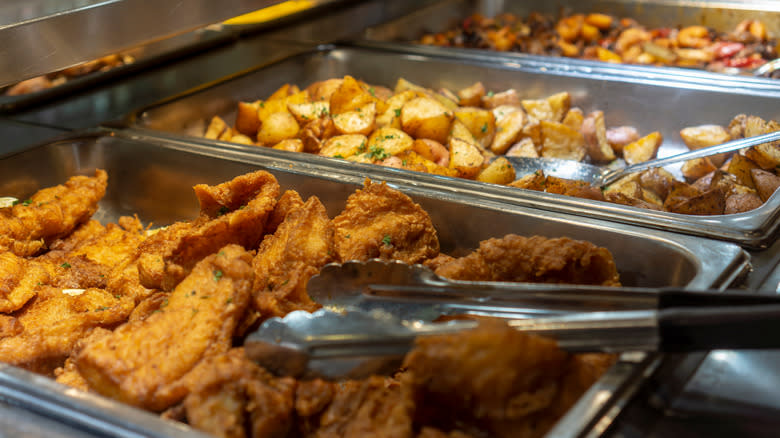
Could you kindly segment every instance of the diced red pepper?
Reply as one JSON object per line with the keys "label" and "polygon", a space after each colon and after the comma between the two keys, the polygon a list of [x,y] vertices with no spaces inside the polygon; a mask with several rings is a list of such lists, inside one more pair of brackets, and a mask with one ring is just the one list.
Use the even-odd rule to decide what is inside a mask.
{"label": "diced red pepper", "polygon": [[744,44],[737,42],[718,42],[713,45],[713,53],[717,59],[729,58],[740,52],[740,51],[744,49]]}
{"label": "diced red pepper", "polygon": [[736,58],[728,59],[724,60],[724,64],[728,67],[739,68],[754,68],[763,64],[767,61],[763,59],[758,59],[747,57]]}

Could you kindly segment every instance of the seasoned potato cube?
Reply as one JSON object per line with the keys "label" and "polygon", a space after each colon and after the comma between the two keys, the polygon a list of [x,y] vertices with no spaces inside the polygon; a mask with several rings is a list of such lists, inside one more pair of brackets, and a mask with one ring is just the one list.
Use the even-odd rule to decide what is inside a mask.
{"label": "seasoned potato cube", "polygon": [[704,191],[684,182],[674,180],[671,183],[669,191],[664,201],[664,208],[671,211],[670,207],[678,203],[696,196],[701,195]]}
{"label": "seasoned potato cube", "polygon": [[551,107],[550,102],[545,99],[539,99],[535,100],[521,100],[522,107],[529,116],[539,120],[554,121],[554,113]]}
{"label": "seasoned potato cube", "polygon": [[720,215],[724,213],[726,202],[724,194],[721,190],[713,189],[696,196],[691,197],[669,205],[664,204],[667,210],[675,213],[695,215]]}
{"label": "seasoned potato cube", "polygon": [[204,137],[208,139],[217,139],[227,131],[230,129],[226,122],[222,118],[218,116],[214,116],[211,121],[205,132]]}
{"label": "seasoned potato cube", "polygon": [[334,79],[329,79],[312,83],[306,90],[310,96],[311,100],[316,102],[320,101],[329,102],[331,97],[336,90],[341,86],[343,79],[339,78],[332,78]]}
{"label": "seasoned potato cube", "polygon": [[367,147],[367,140],[366,136],[358,134],[350,134],[346,135],[340,135],[332,137],[325,141],[325,142],[320,150],[319,155],[338,158],[347,158],[365,152]]}
{"label": "seasoned potato cube", "polygon": [[299,104],[309,102],[308,92],[303,91],[289,95],[286,97],[263,101],[258,101],[258,117],[262,123],[269,115],[280,112],[289,112],[287,107],[291,104]]}
{"label": "seasoned potato cube", "polygon": [[542,149],[541,153],[542,157],[566,159],[580,161],[585,157],[585,148],[583,135],[579,132],[567,126],[560,123],[543,120],[541,122],[542,144]]}
{"label": "seasoned potato cube", "polygon": [[766,202],[772,195],[780,186],[780,177],[770,172],[760,169],[752,169],[751,174],[756,190],[762,201]]}
{"label": "seasoned potato cube", "polygon": [[440,93],[433,93],[429,95],[432,97],[450,111],[456,111],[459,107],[457,101],[447,96]]}
{"label": "seasoned potato cube", "polygon": [[412,150],[405,150],[396,156],[402,160],[402,166],[407,169],[422,171],[433,174],[452,177],[456,177],[459,173],[454,169],[440,165],[429,159],[424,157]]}
{"label": "seasoned potato cube", "polygon": [[497,123],[502,119],[508,115],[516,111],[522,111],[522,107],[518,105],[501,105],[490,110],[494,116]]}
{"label": "seasoned potato cube", "polygon": [[521,132],[521,136],[527,137],[531,139],[537,146],[540,150],[542,145],[542,135],[541,124],[539,120],[534,117],[526,115],[525,119],[525,123],[523,127]]}
{"label": "seasoned potato cube", "polygon": [[496,133],[496,121],[492,112],[485,109],[473,107],[461,107],[454,112],[455,117],[468,128],[470,132],[483,149],[489,147]]}
{"label": "seasoned potato cube", "polygon": [[585,18],[585,23],[589,24],[601,30],[608,30],[611,28],[613,19],[610,15],[599,13],[589,13]]}
{"label": "seasoned potato cube", "polygon": [[735,154],[730,160],[728,168],[728,172],[734,175],[739,183],[748,187],[755,188],[751,171],[760,167],[757,164],[743,155]]}
{"label": "seasoned potato cube", "polygon": [[343,82],[332,94],[329,101],[331,114],[336,115],[344,112],[357,110],[357,109],[374,102],[374,97],[370,93],[366,91],[356,79],[348,75],[343,77]]}
{"label": "seasoned potato cube", "polygon": [[655,157],[662,141],[662,137],[659,131],[655,131],[624,147],[623,152],[624,159],[629,165],[647,161]]}
{"label": "seasoned potato cube", "polygon": [[316,102],[298,103],[294,103],[288,104],[288,110],[293,115],[300,125],[304,125],[315,119],[329,115],[329,103],[326,101],[314,101]]}
{"label": "seasoned potato cube", "polygon": [[645,200],[641,198],[632,197],[620,192],[614,192],[612,193],[605,193],[605,199],[610,202],[618,204],[653,210],[662,210],[662,207],[659,205]]}
{"label": "seasoned potato cube", "polygon": [[273,145],[283,140],[296,137],[301,129],[294,117],[289,112],[285,111],[271,114],[264,119],[257,135],[257,139],[260,144],[267,145]]}
{"label": "seasoned potato cube", "polygon": [[[570,109],[566,114],[563,119],[562,123],[568,126],[573,129],[578,130],[582,130],[584,119],[584,115],[581,109],[576,107]],[[602,117],[603,119],[603,112]]]}
{"label": "seasoned potato cube", "polygon": [[681,171],[684,177],[689,181],[694,181],[718,169],[710,160],[709,157],[695,159],[686,161],[682,166]]}
{"label": "seasoned potato cube", "polygon": [[669,172],[661,168],[654,168],[640,173],[639,180],[640,184],[643,188],[651,191],[658,195],[662,200],[666,198],[675,181],[675,177]]}
{"label": "seasoned potato cube", "polygon": [[392,96],[386,100],[386,104],[387,108],[384,112],[377,116],[376,121],[376,125],[379,127],[387,126],[399,129],[401,128],[401,109],[406,102],[418,96],[414,91],[408,90]]}
{"label": "seasoned potato cube", "polygon": [[545,191],[546,178],[544,174],[541,170],[536,171],[536,172],[522,176],[522,177],[508,184],[509,186],[531,190],[540,191]]}
{"label": "seasoned potato cube", "polygon": [[519,106],[521,104],[519,95],[515,89],[509,89],[502,92],[496,93],[488,92],[482,99],[482,107],[489,109],[493,109],[500,106],[505,105]]}
{"label": "seasoned potato cube", "polygon": [[640,174],[630,174],[614,182],[604,189],[604,195],[606,196],[611,193],[622,193],[627,196],[633,198],[642,198],[642,189],[639,183],[640,178]]}
{"label": "seasoned potato cube", "polygon": [[581,124],[581,131],[584,136],[586,151],[592,160],[600,162],[609,162],[616,158],[614,151],[607,141],[606,128],[604,119],[604,115],[602,111],[595,111],[587,116]]}
{"label": "seasoned potato cube", "polygon": [[229,141],[235,143],[243,144],[248,145],[254,145],[254,141],[249,137],[243,134],[238,133],[240,134],[233,134]]}
{"label": "seasoned potato cube", "polygon": [[483,182],[505,185],[515,180],[515,171],[511,163],[506,158],[498,157],[494,160],[477,175],[476,180]]}
{"label": "seasoned potato cube", "polygon": [[401,125],[403,130],[414,138],[429,138],[443,143],[447,141],[448,136],[453,118],[453,114],[437,101],[431,98],[423,97],[419,97],[410,100],[404,104],[401,110]]}
{"label": "seasoned potato cube", "polygon": [[273,92],[266,100],[272,100],[283,99],[287,97],[291,94],[291,84],[286,83]]}
{"label": "seasoned potato cube", "polygon": [[280,142],[273,146],[274,149],[285,150],[293,152],[304,152],[304,146],[302,140],[298,139],[287,139]]}
{"label": "seasoned potato cube", "polygon": [[638,131],[634,127],[628,126],[621,126],[607,129],[606,135],[607,141],[615,153],[622,155],[624,147],[640,138]]}
{"label": "seasoned potato cube", "polygon": [[647,202],[656,206],[660,209],[662,209],[663,201],[655,192],[642,188],[642,199]]}
{"label": "seasoned potato cube", "polygon": [[368,149],[367,153],[377,159],[384,155],[390,156],[395,155],[412,148],[414,141],[408,134],[398,129],[385,127],[378,129],[371,134],[368,141]]}
{"label": "seasoned potato cube", "polygon": [[[702,125],[684,128],[680,131],[680,135],[686,145],[692,150],[721,144],[731,140],[731,136],[725,128],[719,125]],[[714,166],[718,167],[722,165],[728,154],[719,154],[708,157]]]}
{"label": "seasoned potato cube", "polygon": [[346,111],[332,116],[333,123],[337,131],[341,134],[357,134],[368,135],[375,129],[376,105],[374,101],[352,111]]}
{"label": "seasoned potato cube", "polygon": [[518,109],[504,115],[497,124],[496,133],[490,146],[490,150],[496,154],[502,154],[506,152],[512,144],[516,142],[525,124],[525,115],[522,110]]}
{"label": "seasoned potato cube", "polygon": [[457,138],[468,142],[474,144],[478,144],[476,140],[467,127],[459,120],[455,119],[452,123],[448,139]]}
{"label": "seasoned potato cube", "polygon": [[585,182],[560,178],[548,175],[546,178],[545,187],[546,192],[588,199],[599,200],[605,200],[604,196],[600,189]]}
{"label": "seasoned potato cube", "polygon": [[484,158],[478,147],[474,144],[463,140],[459,138],[451,138],[448,143],[450,155],[450,160],[449,167],[456,170],[459,176],[464,178],[473,179],[481,170]]}
{"label": "seasoned potato cube", "polygon": [[518,142],[513,145],[507,150],[505,154],[506,156],[525,157],[535,158],[540,157],[536,146],[531,139],[526,137],[522,139]]}
{"label": "seasoned potato cube", "polygon": [[738,193],[727,197],[725,201],[725,206],[723,214],[736,214],[750,211],[759,207],[764,203],[757,193]]}
{"label": "seasoned potato cube", "polygon": [[463,106],[479,106],[481,103],[483,97],[485,96],[486,90],[484,86],[481,82],[476,82],[470,86],[462,89],[457,92],[457,96],[459,99],[459,104]]}
{"label": "seasoned potato cube", "polygon": [[412,150],[424,158],[431,161],[440,166],[448,167],[449,163],[449,150],[442,144],[433,140],[427,139],[418,139],[413,141]]}
{"label": "seasoned potato cube", "polygon": [[258,114],[259,103],[255,103],[239,102],[238,105],[235,126],[236,131],[248,137],[255,137],[259,128],[261,123]]}
{"label": "seasoned potato cube", "polygon": [[395,94],[401,93],[409,90],[426,95],[430,95],[430,90],[406,80],[405,78],[399,78],[396,83],[394,91]]}
{"label": "seasoned potato cube", "polygon": [[775,145],[770,143],[766,143],[748,149],[745,151],[745,155],[763,169],[772,169],[780,166],[780,145]]}

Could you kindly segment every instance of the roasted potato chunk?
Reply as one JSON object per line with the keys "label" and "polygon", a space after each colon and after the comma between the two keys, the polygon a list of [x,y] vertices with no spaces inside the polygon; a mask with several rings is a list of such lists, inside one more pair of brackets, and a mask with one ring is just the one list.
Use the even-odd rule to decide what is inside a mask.
{"label": "roasted potato chunk", "polygon": [[462,106],[480,106],[482,99],[486,94],[486,90],[484,86],[481,82],[476,82],[470,86],[460,90],[457,92],[457,96],[459,99],[459,104]]}
{"label": "roasted potato chunk", "polygon": [[459,176],[465,178],[473,178],[481,171],[484,158],[478,147],[474,144],[459,138],[451,138],[448,145],[450,154],[450,160],[449,167],[456,170]]}
{"label": "roasted potato chunk", "polygon": [[477,181],[505,185],[515,180],[515,170],[511,163],[505,157],[498,157],[494,160],[477,175]]}
{"label": "roasted potato chunk", "polygon": [[490,146],[496,134],[496,122],[494,114],[490,111],[485,109],[472,107],[461,107],[454,112],[454,117],[467,127],[477,142],[481,145],[483,149]]}
{"label": "roasted potato chunk", "polygon": [[506,152],[512,144],[516,142],[522,131],[525,121],[525,113],[519,108],[505,114],[499,121],[496,128],[496,133],[490,146],[490,150],[496,154],[502,154]]}
{"label": "roasted potato chunk", "polygon": [[293,115],[286,111],[269,114],[264,118],[257,135],[257,141],[264,145],[275,145],[283,140],[297,137],[300,130],[299,126]]}
{"label": "roasted potato chunk", "polygon": [[453,114],[437,101],[431,98],[425,97],[419,97],[410,100],[404,104],[401,110],[401,125],[403,130],[414,138],[428,138],[442,143],[446,142],[453,118]]}
{"label": "roasted potato chunk", "polygon": [[345,111],[332,116],[334,126],[340,134],[356,134],[369,135],[375,128],[376,106],[376,102],[371,102],[353,111]]}
{"label": "roasted potato chunk", "polygon": [[566,159],[577,161],[581,161],[585,156],[585,143],[583,134],[560,123],[543,120],[541,122],[542,148],[541,153],[542,157]]}
{"label": "roasted potato chunk", "polygon": [[660,132],[656,131],[627,145],[623,149],[623,156],[625,160],[629,165],[647,161],[655,157],[662,141],[662,137]]}
{"label": "roasted potato chunk", "polygon": [[760,169],[752,169],[751,174],[755,188],[762,201],[765,203],[780,186],[780,176],[774,174],[770,172]]}
{"label": "roasted potato chunk", "polygon": [[368,140],[368,149],[367,154],[375,156],[373,158],[382,159],[379,157],[395,155],[412,148],[414,141],[408,134],[400,130],[386,127],[378,129],[372,133]]}
{"label": "roasted potato chunk", "polygon": [[367,147],[367,137],[359,134],[351,134],[347,135],[340,135],[329,138],[323,145],[318,155],[339,158],[347,158],[366,151]]}
{"label": "roasted potato chunk", "polygon": [[606,127],[604,119],[604,115],[602,111],[595,111],[587,116],[581,123],[581,131],[584,137],[587,154],[595,161],[604,162],[613,161],[616,157],[614,152],[607,140]]}

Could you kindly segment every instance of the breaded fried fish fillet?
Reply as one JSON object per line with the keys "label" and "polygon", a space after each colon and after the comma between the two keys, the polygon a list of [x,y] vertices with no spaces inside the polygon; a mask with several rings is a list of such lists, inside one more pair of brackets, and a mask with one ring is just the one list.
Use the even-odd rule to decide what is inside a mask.
{"label": "breaded fried fish fillet", "polygon": [[42,189],[36,193],[29,199],[8,208],[0,208],[0,250],[9,250],[20,256],[30,256],[39,252],[53,240],[64,236],[73,231],[76,226],[88,220],[97,210],[99,201],[105,194],[107,183],[107,172],[97,169],[93,177],[81,176],[73,176],[64,184]]}
{"label": "breaded fried fish fillet", "polygon": [[436,256],[439,252],[439,243],[436,231],[428,214],[405,194],[389,187],[386,183],[376,184],[367,179],[362,190],[358,190],[347,198],[346,208],[332,220],[335,227],[335,247],[339,261],[358,260],[367,260],[373,258],[394,259],[409,263],[418,263]]}
{"label": "breaded fried fish fillet", "polygon": [[160,412],[186,396],[186,389],[175,382],[190,371],[206,356],[224,352],[230,348],[235,327],[247,308],[252,284],[251,254],[238,245],[227,245],[198,263],[187,277],[181,281],[159,310],[144,319],[132,320],[114,330],[112,334],[87,345],[74,356],[76,367],[92,389],[102,394],[133,405]]}

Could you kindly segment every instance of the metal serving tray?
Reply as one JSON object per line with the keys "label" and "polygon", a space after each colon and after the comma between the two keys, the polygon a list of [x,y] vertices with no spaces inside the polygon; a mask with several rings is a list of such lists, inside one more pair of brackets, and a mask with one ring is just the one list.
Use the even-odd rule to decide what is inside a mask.
{"label": "metal serving tray", "polygon": [[[604,13],[619,17],[635,18],[641,25],[652,28],[697,25],[702,25],[721,31],[731,31],[743,20],[760,19],[765,25],[770,36],[780,37],[780,11],[774,1],[762,1],[718,0],[705,2],[685,0],[556,0],[550,1],[534,0],[518,2],[498,0],[443,0],[414,12],[404,17],[366,29],[363,37],[370,40],[383,41],[410,42],[417,41],[424,33],[436,33],[455,28],[465,18],[476,13],[489,17],[504,13],[512,13],[524,18],[534,11],[557,18],[562,13]],[[515,52],[496,52],[483,49],[466,49],[495,54],[519,54]],[[750,75],[750,70],[730,69],[735,73]]]}
{"label": "metal serving tray", "polygon": [[[56,184],[75,174],[90,174],[97,167],[109,172],[109,187],[95,218],[105,223],[136,212],[141,220],[161,225],[196,216],[199,206],[190,187],[197,183],[218,183],[253,170],[264,169],[274,174],[283,188],[296,190],[304,197],[318,195],[332,217],[344,208],[346,197],[363,184],[365,174],[351,166],[300,160],[301,156],[274,150],[264,156],[247,149],[233,149],[210,145],[148,137],[129,131],[97,131],[73,136],[0,158],[0,194],[24,198],[40,188]],[[721,289],[730,285],[749,266],[745,251],[731,243],[638,228],[626,225],[502,204],[470,194],[442,193],[430,187],[410,181],[404,173],[378,178],[408,194],[429,213],[438,231],[443,253],[462,254],[474,248],[481,239],[508,234],[563,236],[588,240],[606,247],[613,253],[624,284],[640,286],[674,286]],[[114,427],[118,436],[169,436],[187,433],[187,427],[158,419],[152,415],[101,397],[76,391],[10,366],[0,366],[0,397],[66,422],[92,430]],[[589,390],[557,425],[551,436],[579,436],[598,433],[613,420],[627,400],[661,361],[661,356],[627,353]]]}
{"label": "metal serving tray", "polygon": [[97,71],[81,76],[75,77],[62,84],[36,92],[13,96],[2,94],[6,88],[0,89],[0,112],[8,113],[24,109],[60,97],[70,95],[78,91],[169,61],[231,42],[239,36],[235,33],[218,27],[200,29],[168,38],[131,49],[122,52],[134,54],[135,62],[118,66],[105,71]]}
{"label": "metal serving tray", "polygon": [[[434,48],[405,46],[377,43],[356,43],[352,45],[326,46],[228,78],[220,83],[177,96],[129,115],[124,124],[147,131],[197,136],[201,136],[212,116],[220,115],[229,123],[233,123],[238,100],[253,101],[267,96],[285,82],[304,86],[316,81],[350,74],[373,84],[392,87],[400,76],[430,88],[446,87],[457,89],[480,80],[492,91],[515,88],[528,98],[541,98],[560,91],[570,91],[574,105],[586,112],[603,109],[608,126],[633,125],[643,134],[659,130],[665,138],[658,156],[672,155],[688,150],[679,136],[679,130],[687,126],[715,123],[726,125],[734,115],[741,113],[753,114],[768,119],[780,119],[780,90],[758,89],[739,83],[688,81],[656,71],[626,75],[632,68],[628,66],[617,71],[609,64],[595,64],[585,67],[560,63],[551,58],[544,60],[518,59],[511,61],[476,55],[449,56]],[[589,216],[732,241],[751,247],[763,247],[775,239],[780,220],[780,195],[776,194],[758,209],[742,214],[714,216],[695,216],[651,211],[604,202],[587,200],[412,172],[400,171],[410,179],[438,183],[442,191],[471,191],[507,204],[528,205],[549,210]],[[307,154],[301,159],[320,163],[323,158]],[[367,172],[386,172],[380,166],[362,167]],[[248,148],[259,154],[267,153],[269,148]],[[668,168],[679,175],[679,165]],[[201,139],[197,141],[216,144],[209,140]]]}

